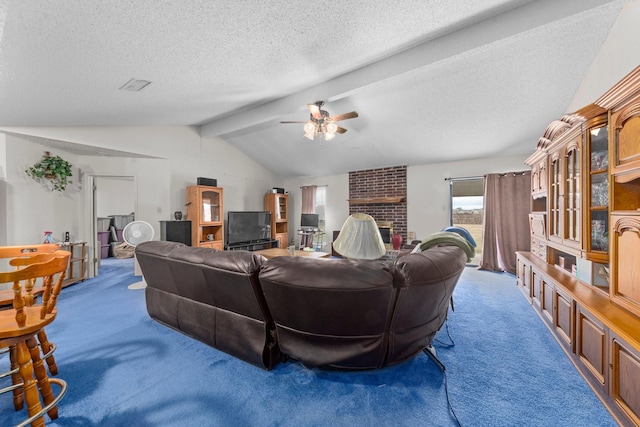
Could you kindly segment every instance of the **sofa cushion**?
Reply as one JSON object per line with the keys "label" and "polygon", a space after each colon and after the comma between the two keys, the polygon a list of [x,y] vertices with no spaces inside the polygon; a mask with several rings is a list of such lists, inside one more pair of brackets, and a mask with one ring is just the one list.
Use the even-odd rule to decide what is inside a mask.
{"label": "sofa cushion", "polygon": [[397,258],[393,263],[394,285],[398,290],[398,297],[389,335],[390,342],[387,364],[396,363],[413,356],[429,345],[446,318],[451,297],[458,280],[464,269],[466,262],[466,254],[459,246],[434,246],[422,252],[405,255]]}
{"label": "sofa cushion", "polygon": [[244,251],[220,251],[204,248],[187,246],[180,243],[151,241],[138,245],[136,252],[147,283],[146,293],[147,311],[152,318],[243,360],[269,370],[278,362],[280,353],[274,338],[274,326],[258,281],[258,274],[265,258],[255,253]]}
{"label": "sofa cushion", "polygon": [[260,273],[260,280],[268,304],[275,322],[279,345],[283,352],[299,360],[308,367],[327,366],[346,368],[373,368],[382,366],[387,346],[386,333],[391,316],[395,293],[392,274],[382,261],[334,259],[313,259],[302,257],[277,257],[265,263]]}

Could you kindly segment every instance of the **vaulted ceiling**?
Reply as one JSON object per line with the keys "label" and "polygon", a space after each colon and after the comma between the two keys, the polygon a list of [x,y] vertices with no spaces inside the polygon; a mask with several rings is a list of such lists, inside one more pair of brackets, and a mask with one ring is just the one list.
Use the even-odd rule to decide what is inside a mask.
{"label": "vaulted ceiling", "polygon": [[[568,111],[582,83],[626,1],[516,0],[455,1],[425,0],[276,1],[184,0],[180,1],[130,0],[0,0],[0,127],[196,125],[204,138],[220,137],[283,177],[329,175],[383,166],[423,164],[530,153],[548,124]],[[301,124],[279,124],[283,120],[305,120],[310,116],[305,104],[324,99],[330,115],[356,110],[360,117],[341,122],[348,132],[322,144],[304,138]],[[152,82],[140,92],[118,90],[132,77]]]}

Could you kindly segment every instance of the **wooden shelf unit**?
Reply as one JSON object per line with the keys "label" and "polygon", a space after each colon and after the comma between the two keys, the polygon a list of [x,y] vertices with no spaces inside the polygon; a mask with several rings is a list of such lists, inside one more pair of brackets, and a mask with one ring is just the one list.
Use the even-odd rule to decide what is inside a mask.
{"label": "wooden shelf unit", "polygon": [[289,244],[289,234],[288,230],[289,226],[289,205],[288,194],[276,193],[266,193],[264,199],[264,208],[271,213],[271,239],[277,240],[279,248],[286,248]]}
{"label": "wooden shelf unit", "polygon": [[84,281],[86,277],[86,261],[87,259],[86,242],[65,242],[61,244],[61,249],[71,252],[68,269],[66,275],[66,277],[62,285],[64,287],[80,282]]}
{"label": "wooden shelf unit", "polygon": [[187,219],[191,221],[191,246],[207,247],[218,250],[224,250],[223,188],[200,185],[187,186],[186,193]]}

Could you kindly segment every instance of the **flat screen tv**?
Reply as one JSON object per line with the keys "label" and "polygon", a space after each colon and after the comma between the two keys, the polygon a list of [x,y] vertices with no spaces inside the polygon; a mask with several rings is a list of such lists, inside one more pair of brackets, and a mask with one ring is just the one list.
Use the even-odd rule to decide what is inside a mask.
{"label": "flat screen tv", "polygon": [[245,244],[269,240],[271,240],[271,228],[270,230],[271,214],[269,211],[228,211],[227,232],[227,245]]}
{"label": "flat screen tv", "polygon": [[317,214],[301,214],[301,227],[304,228],[318,228],[319,222],[319,215]]}

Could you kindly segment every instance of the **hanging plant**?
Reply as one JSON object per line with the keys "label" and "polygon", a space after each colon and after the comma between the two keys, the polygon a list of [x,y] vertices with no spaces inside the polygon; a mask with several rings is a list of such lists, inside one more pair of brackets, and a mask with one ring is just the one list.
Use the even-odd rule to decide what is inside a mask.
{"label": "hanging plant", "polygon": [[53,156],[46,150],[43,158],[25,171],[33,179],[38,182],[44,183],[49,185],[51,191],[65,191],[67,186],[73,182],[68,178],[72,176],[71,164],[58,156]]}

